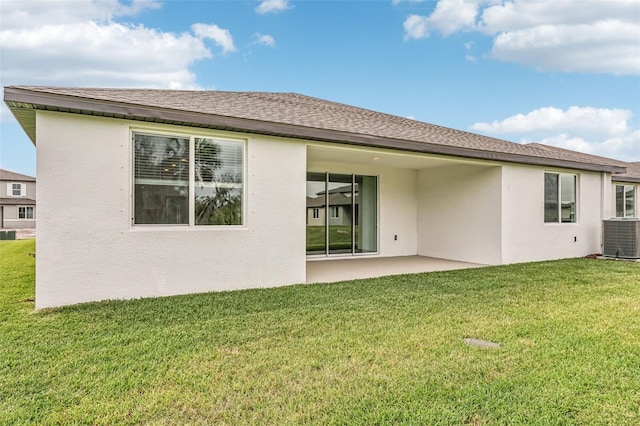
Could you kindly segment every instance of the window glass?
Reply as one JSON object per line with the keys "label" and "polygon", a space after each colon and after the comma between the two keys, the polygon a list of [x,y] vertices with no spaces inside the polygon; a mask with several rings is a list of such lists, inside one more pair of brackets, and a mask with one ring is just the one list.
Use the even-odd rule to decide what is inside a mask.
{"label": "window glass", "polygon": [[242,225],[243,156],[243,143],[235,141],[218,140],[199,138],[195,138],[195,166],[194,170],[195,176],[195,225]]}
{"label": "window glass", "polygon": [[134,146],[134,224],[201,225],[242,225],[244,156],[244,143],[240,141],[221,140],[208,138],[196,138],[143,134],[136,133],[133,138]]}
{"label": "window glass", "polygon": [[134,205],[134,224],[189,224],[188,212],[189,176],[189,139],[176,137],[140,134],[134,134],[134,192],[135,196]]}
{"label": "window glass", "polygon": [[560,175],[561,189],[561,222],[566,223],[572,223],[576,222],[576,175],[567,175],[563,174]]}
{"label": "window glass", "polygon": [[32,206],[27,206],[29,207],[19,207],[18,212],[18,218],[21,219],[33,219],[34,217],[34,211]]}
{"label": "window glass", "polygon": [[616,185],[616,217],[635,217],[636,189],[635,185]]}
{"label": "window glass", "polygon": [[544,221],[547,223],[574,223],[577,219],[577,176],[573,174],[549,173],[545,173],[544,184]]}
{"label": "window glass", "polygon": [[625,191],[625,217],[635,217],[635,203],[636,203],[635,199],[636,187],[630,185],[624,187]]}
{"label": "window glass", "polygon": [[624,217],[625,215],[625,190],[624,186],[620,185],[616,185],[616,217]]}
{"label": "window glass", "polygon": [[15,196],[21,196],[22,194],[22,184],[18,183],[14,183],[13,185],[12,183],[12,195]]}
{"label": "window glass", "polygon": [[558,180],[558,174],[545,173],[544,188],[544,222],[558,222],[558,218],[559,214],[558,209],[558,198],[559,193]]}

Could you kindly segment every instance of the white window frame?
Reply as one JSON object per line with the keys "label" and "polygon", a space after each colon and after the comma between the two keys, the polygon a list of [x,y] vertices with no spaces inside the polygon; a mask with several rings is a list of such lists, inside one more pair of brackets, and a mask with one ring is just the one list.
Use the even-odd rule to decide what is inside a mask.
{"label": "white window frame", "polygon": [[[621,185],[615,184],[615,216],[624,218],[627,217],[636,217],[637,213],[637,207],[638,187],[635,185],[627,185],[623,184]],[[633,215],[628,214],[626,206],[627,197],[626,192],[627,188],[633,188],[634,194],[634,200]],[[617,190],[619,186],[623,188],[622,194],[623,193],[622,203],[623,207],[622,215],[620,216],[618,215],[617,196]]]}
{"label": "white window frame", "polygon": [[[223,134],[194,131],[187,132],[183,129],[172,130],[160,129],[153,127],[131,127],[129,136],[130,158],[130,205],[131,227],[135,229],[184,229],[195,230],[246,229],[247,197],[248,155],[248,139],[233,137]],[[189,217],[188,224],[135,224],[135,153],[134,134],[142,134],[154,136],[163,136],[189,139],[189,178],[188,213]],[[195,142],[197,138],[213,139],[241,143],[243,159],[242,192],[242,223],[237,225],[195,225],[195,201],[194,197],[195,191]]]}
{"label": "white window frame", "polygon": [[[557,224],[564,225],[577,224],[579,221],[579,205],[580,201],[579,194],[579,174],[575,173],[571,173],[549,170],[545,170],[543,176],[543,195],[545,187],[544,189],[547,174],[558,175],[558,197],[557,201],[558,209],[558,217],[557,221],[546,221],[545,217],[542,218],[545,225],[553,225]],[[574,178],[575,204],[574,220],[570,222],[562,222],[562,186],[561,182],[563,176],[570,176]],[[543,199],[543,208],[546,203],[546,199]]]}
{"label": "white window frame", "polygon": [[340,218],[339,213],[339,207],[341,206],[330,206],[331,212],[330,218],[333,219],[338,219]]}
{"label": "white window frame", "polygon": [[[33,206],[18,206],[18,219],[21,220],[35,220],[35,207]],[[28,212],[30,208],[31,212],[31,217],[28,217]],[[24,217],[21,217],[21,210],[24,210]]]}
{"label": "white window frame", "polygon": [[[10,197],[25,197],[26,195],[26,185],[25,183],[17,182],[10,182],[8,183],[7,184],[7,196]],[[15,195],[14,192],[14,185],[17,185],[19,189],[19,195]]]}
{"label": "white window frame", "polygon": [[312,218],[315,219],[319,219],[319,208],[312,208]]}

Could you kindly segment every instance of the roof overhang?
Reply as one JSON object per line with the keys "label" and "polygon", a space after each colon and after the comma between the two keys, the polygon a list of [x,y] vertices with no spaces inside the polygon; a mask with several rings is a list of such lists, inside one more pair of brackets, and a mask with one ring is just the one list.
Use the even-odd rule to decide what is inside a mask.
{"label": "roof overhang", "polygon": [[36,111],[41,110],[177,125],[266,135],[378,148],[393,149],[402,151],[533,165],[614,173],[623,173],[627,170],[621,166],[594,164],[565,160],[460,147],[447,145],[379,137],[370,135],[265,121],[163,108],[141,105],[49,93],[16,87],[4,87],[4,100],[32,142],[36,145]]}
{"label": "roof overhang", "polygon": [[640,177],[621,176],[613,175],[612,176],[612,181],[615,182],[623,182],[636,183],[640,183]]}

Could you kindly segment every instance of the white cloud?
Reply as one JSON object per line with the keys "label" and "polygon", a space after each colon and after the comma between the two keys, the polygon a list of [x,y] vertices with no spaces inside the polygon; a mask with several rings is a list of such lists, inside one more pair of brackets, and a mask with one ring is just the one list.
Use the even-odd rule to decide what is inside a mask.
{"label": "white cloud", "polygon": [[[499,60],[518,63],[542,70],[556,70],[570,72],[610,73],[624,75],[640,74],[640,0],[583,1],[578,4],[572,0],[439,0],[433,12],[427,16],[410,15],[405,22],[405,39],[427,38],[435,30],[445,36],[458,31],[476,31],[493,38],[493,46],[489,55]],[[414,31],[417,22],[421,23],[420,31]],[[415,26],[408,26],[409,19]]]}
{"label": "white cloud", "polygon": [[216,25],[210,25],[198,23],[192,25],[192,30],[198,37],[211,39],[222,48],[223,54],[236,51],[236,48],[233,42],[233,39],[229,31],[221,28]]}
{"label": "white cloud", "polygon": [[264,45],[272,47],[275,46],[275,39],[270,35],[265,35],[258,33],[253,34],[256,41],[254,42],[257,44]]}
{"label": "white cloud", "polygon": [[475,28],[476,17],[478,14],[479,5],[484,0],[439,0],[434,10],[429,16],[411,15],[405,19],[403,24],[405,31],[405,39],[419,39],[428,37],[431,32],[437,31],[446,36],[460,30],[467,30]]}
{"label": "white cloud", "polygon": [[428,22],[426,17],[417,15],[411,15],[404,21],[403,25],[405,32],[404,40],[411,39],[419,39],[427,37],[429,34],[427,24],[428,26]]}
{"label": "white cloud", "polygon": [[112,19],[118,16],[131,16],[143,10],[159,7],[156,2],[135,0],[127,5],[115,0],[93,1],[82,2],[82,8],[77,1],[27,1],[3,0],[3,11],[0,21],[0,54],[2,58],[0,70],[4,84],[30,84],[113,87],[198,88],[195,76],[189,67],[196,61],[213,57],[213,51],[206,41],[211,40],[225,53],[235,50],[230,33],[214,25],[194,24],[191,32],[171,33],[139,25],[116,22]]}
{"label": "white cloud", "polygon": [[102,22],[107,22],[118,16],[132,16],[147,9],[156,9],[162,6],[155,0],[132,0],[130,5],[125,5],[116,0],[87,0],[80,2],[76,0],[58,0],[54,1],[48,0],[2,0],[2,14],[1,21],[3,30],[30,28],[36,28],[42,26],[55,24],[59,25],[81,23],[89,21]]}
{"label": "white cloud", "polygon": [[632,112],[628,110],[572,106],[565,110],[554,107],[548,107],[537,109],[525,114],[518,114],[499,121],[476,123],[470,127],[476,131],[493,135],[509,135],[520,138],[521,143],[539,142],[545,144],[592,154],[621,159],[625,161],[640,161],[640,130],[631,128],[629,124],[632,118]]}
{"label": "white cloud", "polygon": [[258,14],[275,13],[285,10],[290,8],[292,6],[289,5],[287,0],[263,0],[255,9]]}
{"label": "white cloud", "polygon": [[566,111],[555,107],[545,107],[534,110],[526,114],[517,114],[500,121],[494,121],[490,123],[476,123],[471,127],[475,130],[499,134],[511,134],[557,132],[570,131],[574,133],[589,135],[621,135],[629,131],[628,123],[633,113],[629,110],[571,106]]}

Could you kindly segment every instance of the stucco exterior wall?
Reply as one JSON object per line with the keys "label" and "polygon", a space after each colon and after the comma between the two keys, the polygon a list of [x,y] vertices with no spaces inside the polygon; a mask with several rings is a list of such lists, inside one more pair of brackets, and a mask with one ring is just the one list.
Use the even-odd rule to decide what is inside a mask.
{"label": "stucco exterior wall", "polygon": [[[610,184],[607,176],[596,172],[550,169],[520,165],[503,165],[503,263],[510,263],[578,257],[601,252],[601,240],[602,218],[607,214],[605,206],[609,203],[600,201],[607,200]],[[545,171],[578,174],[577,191],[577,223],[544,223],[544,175]]]}
{"label": "stucco exterior wall", "polygon": [[[122,120],[37,111],[37,133],[39,229],[36,264],[36,307],[40,308],[107,299],[122,299],[303,283],[305,279],[305,215],[306,147],[302,142],[247,135],[245,199],[245,221],[243,227],[134,227],[131,223],[132,153],[131,128],[194,134],[203,134],[202,130],[163,125],[158,126]],[[203,132],[210,136],[242,137],[243,135],[215,132]]]}
{"label": "stucco exterior wall", "polygon": [[418,180],[418,255],[484,264],[501,264],[501,170],[499,166],[455,165],[420,170]]}
{"label": "stucco exterior wall", "polygon": [[378,218],[379,234],[378,255],[383,257],[416,255],[417,251],[417,171],[415,170],[386,167],[378,167],[365,165],[322,162],[309,162],[308,167],[309,172],[325,172],[345,174],[357,174],[373,176],[378,176],[378,195],[379,213]]}

